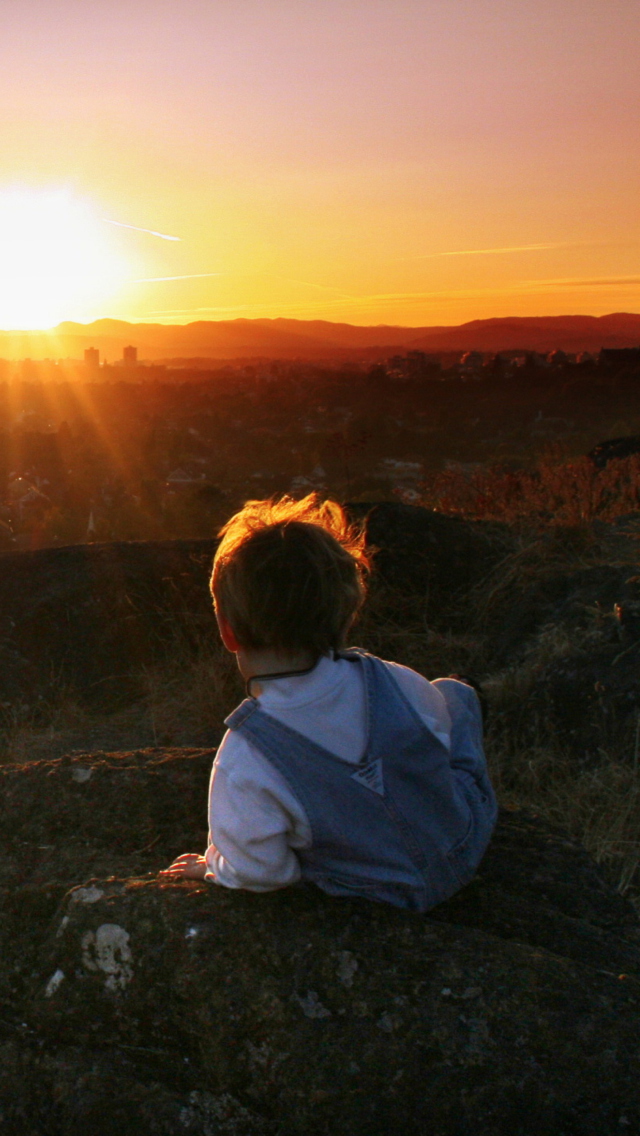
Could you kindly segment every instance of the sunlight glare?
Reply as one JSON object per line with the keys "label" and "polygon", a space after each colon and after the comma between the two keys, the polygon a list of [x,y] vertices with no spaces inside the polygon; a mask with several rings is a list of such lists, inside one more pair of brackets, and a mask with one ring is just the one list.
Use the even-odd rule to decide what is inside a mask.
{"label": "sunlight glare", "polygon": [[47,329],[66,319],[94,319],[97,310],[116,291],[126,272],[126,263],[117,252],[110,232],[88,204],[64,189],[38,190],[13,187],[0,192],[0,328],[11,330]]}

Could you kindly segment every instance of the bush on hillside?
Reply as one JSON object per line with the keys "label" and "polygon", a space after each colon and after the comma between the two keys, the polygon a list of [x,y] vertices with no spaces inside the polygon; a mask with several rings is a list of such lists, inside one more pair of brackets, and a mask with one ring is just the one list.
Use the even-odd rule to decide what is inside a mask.
{"label": "bush on hillside", "polygon": [[468,519],[505,521],[512,524],[525,523],[540,526],[556,525],[571,526],[595,520],[609,521],[637,509],[640,498],[640,455],[633,455],[627,458],[612,461],[602,470],[597,470],[586,457],[569,461],[549,458],[531,469],[510,469],[500,465],[480,468],[470,473],[459,469],[449,469],[439,473],[431,483],[423,486],[421,503],[427,508]]}

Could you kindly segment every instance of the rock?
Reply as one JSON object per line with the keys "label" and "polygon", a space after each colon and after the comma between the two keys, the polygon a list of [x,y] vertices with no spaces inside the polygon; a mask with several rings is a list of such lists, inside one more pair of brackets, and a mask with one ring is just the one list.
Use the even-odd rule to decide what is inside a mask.
{"label": "rock", "polygon": [[[164,1084],[176,1089],[170,1070],[186,1057],[204,1090],[249,1102],[261,1116],[274,1118],[283,1132],[308,1133],[395,1131],[401,1117],[404,1132],[491,1131],[496,1124],[522,1132],[561,1131],[572,1116],[575,1131],[606,1132],[613,1101],[628,1116],[637,1099],[637,1073],[631,1069],[639,1040],[637,948],[629,948],[626,974],[579,963],[520,940],[441,921],[413,918],[380,906],[327,900],[309,887],[265,897],[215,892],[199,884],[158,885],[156,881],[112,882],[94,904],[76,902],[73,891],[61,909],[62,920],[46,939],[26,1018],[42,1039],[72,1040],[90,1048],[154,1049],[166,1068]],[[340,963],[345,950],[359,963],[350,988],[340,980]],[[66,976],[47,997],[48,977],[60,969]],[[97,950],[101,938],[112,950]],[[596,1065],[599,1079],[589,1086]]]}
{"label": "rock", "polygon": [[80,754],[49,761],[0,766],[0,830],[4,835],[1,842],[0,887],[53,885],[66,889],[94,876],[107,874],[130,875],[149,872],[181,852],[192,842],[202,846],[207,834],[207,787],[215,750],[159,749],[116,754]]}
{"label": "rock", "polygon": [[[153,1068],[153,1050],[147,1054],[146,1080],[140,1080],[139,1070],[125,1048],[102,1050],[98,1047],[89,1052],[75,1045],[59,1046],[53,1053],[39,1045],[8,1042],[0,1045],[0,1120],[3,1136],[47,1136],[51,1133],[73,1136],[126,1136],[130,1134],[183,1134],[187,1136],[273,1136],[273,1126],[227,1093],[215,1095],[200,1088],[172,1090],[161,1081],[162,1070]],[[28,1081],[28,1092],[22,1092]]]}
{"label": "rock", "polygon": [[525,576],[496,601],[496,609],[491,613],[488,640],[495,667],[523,668],[530,675],[527,699],[520,698],[520,716],[536,744],[551,737],[573,755],[576,762],[599,763],[604,753],[626,759],[633,757],[634,745],[628,738],[640,712],[638,677],[640,662],[640,639],[636,634],[636,568],[629,564],[600,565],[561,572],[541,571],[528,584]]}
{"label": "rock", "polygon": [[429,594],[430,617],[438,621],[454,616],[459,607],[460,595],[477,585],[513,547],[513,537],[507,526],[482,522],[469,522],[456,517],[447,516],[421,507],[392,502],[347,505],[348,512],[356,519],[366,519],[365,527],[367,544],[377,550],[375,557],[376,571],[386,583],[399,589]]}
{"label": "rock", "polygon": [[498,667],[518,657],[531,646],[532,638],[543,628],[566,629],[567,636],[575,641],[577,650],[583,645],[587,633],[599,624],[606,639],[618,641],[613,623],[614,605],[626,594],[628,578],[632,570],[630,566],[601,564],[588,567],[566,567],[561,570],[553,566],[553,549],[549,548],[549,566],[544,564],[544,558],[530,571],[525,570],[511,581],[496,580],[494,606],[490,613],[492,662]]}
{"label": "rock", "polygon": [[603,470],[611,460],[621,460],[640,453],[640,435],[618,437],[602,441],[592,448],[586,456],[596,470]]}
{"label": "rock", "polygon": [[587,651],[576,648],[540,667],[526,707],[529,714],[532,730],[538,730],[538,742],[540,738],[539,722],[542,718],[547,733],[552,733],[571,755],[575,764],[592,767],[612,758],[628,764],[636,760],[638,725],[640,714],[640,691],[638,685],[640,650],[631,649],[628,653],[617,644],[604,641],[599,644],[591,642]]}
{"label": "rock", "polygon": [[158,750],[125,754],[100,754],[0,769],[2,923],[0,1107],[3,1133],[110,1136],[115,1133],[263,1136],[376,1136],[392,1132],[446,1136],[558,1135],[599,1136],[640,1128],[637,1061],[640,1043],[640,943],[632,906],[609,889],[584,851],[531,815],[502,811],[493,843],[473,883],[425,917],[362,901],[335,900],[306,885],[260,896],[193,882],[161,883],[155,873],[176,853],[203,847],[206,784],[213,751]]}

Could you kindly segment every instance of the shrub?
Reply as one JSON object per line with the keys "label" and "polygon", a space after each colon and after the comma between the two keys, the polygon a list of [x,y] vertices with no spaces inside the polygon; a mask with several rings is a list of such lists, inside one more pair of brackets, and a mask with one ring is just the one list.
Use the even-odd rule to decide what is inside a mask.
{"label": "shrub", "polygon": [[608,521],[637,509],[640,501],[640,455],[633,455],[623,459],[612,461],[599,472],[585,456],[568,462],[549,458],[530,470],[517,470],[496,466],[478,469],[470,473],[455,469],[442,471],[430,484],[422,486],[421,504],[437,511],[470,519],[495,520],[538,527],[553,525],[574,526],[597,519]]}

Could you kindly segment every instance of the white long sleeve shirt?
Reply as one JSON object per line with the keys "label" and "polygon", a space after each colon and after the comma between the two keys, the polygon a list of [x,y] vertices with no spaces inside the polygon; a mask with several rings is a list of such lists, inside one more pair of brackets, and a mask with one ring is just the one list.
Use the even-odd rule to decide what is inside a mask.
{"label": "white long sleeve shirt", "polygon": [[[304,809],[282,775],[256,747],[237,732],[228,730],[222,741],[212,769],[209,794],[209,846],[206,853],[207,880],[229,887],[268,891],[295,883],[302,875],[296,852],[312,845],[311,828]],[[264,681],[259,698],[260,707],[268,714],[344,760],[356,764],[366,749],[366,704],[362,668],[345,659],[322,657],[310,674]],[[425,724],[448,748],[451,724],[444,698],[435,685],[411,669],[394,663],[385,662],[398,686]]]}

